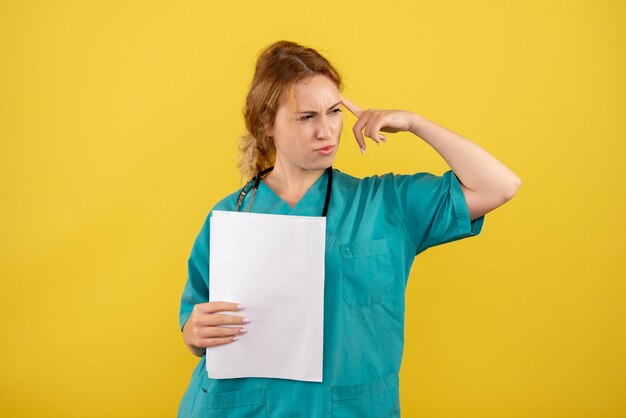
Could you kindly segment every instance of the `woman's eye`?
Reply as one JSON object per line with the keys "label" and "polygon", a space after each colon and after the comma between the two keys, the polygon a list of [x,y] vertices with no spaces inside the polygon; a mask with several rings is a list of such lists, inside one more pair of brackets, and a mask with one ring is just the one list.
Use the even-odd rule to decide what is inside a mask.
{"label": "woman's eye", "polygon": [[312,117],[312,115],[307,115],[302,117],[301,117],[297,120],[303,121],[308,119]]}
{"label": "woman's eye", "polygon": [[339,108],[335,109],[331,112],[335,113],[339,113],[343,111]]}

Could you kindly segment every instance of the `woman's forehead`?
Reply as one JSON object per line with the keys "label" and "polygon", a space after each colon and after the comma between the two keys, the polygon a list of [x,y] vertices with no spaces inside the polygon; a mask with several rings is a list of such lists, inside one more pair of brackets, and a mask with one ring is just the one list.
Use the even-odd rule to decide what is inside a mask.
{"label": "woman's forehead", "polygon": [[293,88],[293,102],[291,107],[297,112],[318,111],[324,111],[334,104],[340,101],[340,93],[337,87],[332,80],[325,76],[321,75],[318,75],[302,80],[296,83]]}

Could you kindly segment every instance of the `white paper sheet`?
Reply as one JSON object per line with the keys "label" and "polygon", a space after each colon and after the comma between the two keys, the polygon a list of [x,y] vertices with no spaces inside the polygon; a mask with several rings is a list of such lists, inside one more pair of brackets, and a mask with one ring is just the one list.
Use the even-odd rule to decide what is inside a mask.
{"label": "white paper sheet", "polygon": [[244,326],[249,332],[240,336],[238,341],[206,349],[206,366],[209,378],[266,377],[318,382],[322,382],[324,295],[325,217],[293,216],[219,211],[213,211],[210,227],[210,248],[209,295],[210,301],[232,301],[246,306],[242,311],[223,313],[249,317],[252,321]]}

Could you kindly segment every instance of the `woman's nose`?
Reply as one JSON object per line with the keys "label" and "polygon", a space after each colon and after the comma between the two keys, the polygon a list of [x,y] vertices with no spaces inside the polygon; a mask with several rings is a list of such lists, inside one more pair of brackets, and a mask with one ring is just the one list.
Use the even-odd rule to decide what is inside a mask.
{"label": "woman's nose", "polygon": [[319,139],[325,139],[330,138],[332,134],[331,122],[327,117],[323,117],[319,119],[320,121],[318,125],[317,131],[317,135]]}

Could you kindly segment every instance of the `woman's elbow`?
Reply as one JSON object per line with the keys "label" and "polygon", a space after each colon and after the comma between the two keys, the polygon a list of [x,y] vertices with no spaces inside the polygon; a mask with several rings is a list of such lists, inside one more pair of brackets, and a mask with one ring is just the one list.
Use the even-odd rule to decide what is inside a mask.
{"label": "woman's elbow", "polygon": [[517,193],[518,192],[520,187],[521,187],[521,180],[518,176],[514,175],[513,176],[508,185],[504,188],[503,195],[505,201],[511,200]]}

